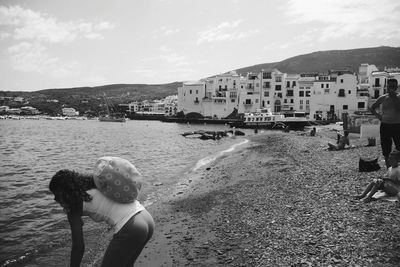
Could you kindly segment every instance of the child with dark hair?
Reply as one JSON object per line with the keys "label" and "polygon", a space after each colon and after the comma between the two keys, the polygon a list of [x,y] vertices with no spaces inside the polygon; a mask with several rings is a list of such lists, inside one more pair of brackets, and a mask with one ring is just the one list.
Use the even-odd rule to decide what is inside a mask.
{"label": "child with dark hair", "polygon": [[[54,195],[56,200],[63,208],[67,215],[68,221],[70,225],[72,238],[72,245],[70,262],[70,266],[80,266],[84,252],[83,223],[82,216],[88,216],[97,222],[104,221],[114,228],[114,235],[105,253],[101,266],[132,266],[151,237],[154,230],[154,222],[152,217],[137,199],[129,203],[120,203],[111,199],[106,196],[96,187],[93,175],[88,175],[69,170],[59,170],[52,178],[49,185],[49,189]],[[140,175],[134,166],[127,161],[119,158],[113,158],[113,167],[120,172],[127,173],[125,169],[133,170],[137,172],[135,175]],[[108,177],[117,176],[116,171],[104,174]]]}
{"label": "child with dark hair", "polygon": [[357,199],[363,199],[363,202],[367,203],[371,201],[374,195],[378,190],[382,190],[384,192],[390,197],[396,196],[400,199],[400,169],[399,165],[400,157],[400,151],[394,150],[389,154],[388,161],[391,167],[389,167],[388,172],[388,178],[378,179],[374,179],[367,187],[361,195],[354,196]]}

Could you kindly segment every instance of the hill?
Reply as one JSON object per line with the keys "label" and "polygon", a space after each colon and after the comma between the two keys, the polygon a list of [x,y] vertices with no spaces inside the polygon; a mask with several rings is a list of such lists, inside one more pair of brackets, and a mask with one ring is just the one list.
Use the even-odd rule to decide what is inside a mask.
{"label": "hill", "polygon": [[250,72],[258,72],[264,69],[269,69],[276,68],[280,71],[286,73],[317,72],[326,72],[332,69],[346,69],[357,73],[360,64],[364,63],[373,64],[380,69],[387,67],[400,67],[400,47],[393,47],[381,46],[381,47],[340,50],[320,51],[289,58],[279,62],[260,64],[242,68],[235,70],[240,74],[244,75]]}
{"label": "hill", "polygon": [[64,89],[48,89],[36,91],[34,93],[45,95],[58,99],[61,97],[68,95],[72,95],[90,98],[93,97],[99,97],[105,94],[110,98],[116,99],[121,98],[126,101],[127,100],[146,100],[160,99],[170,95],[176,95],[178,87],[182,86],[182,82],[173,82],[175,83],[161,84],[152,85],[146,84],[116,84],[92,87],[62,88]]}

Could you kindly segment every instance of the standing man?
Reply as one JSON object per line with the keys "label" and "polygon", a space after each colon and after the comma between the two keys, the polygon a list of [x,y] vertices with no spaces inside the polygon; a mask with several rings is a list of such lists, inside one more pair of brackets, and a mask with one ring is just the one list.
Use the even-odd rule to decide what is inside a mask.
{"label": "standing man", "polygon": [[[379,97],[374,104],[370,107],[371,112],[381,121],[380,128],[380,134],[382,153],[385,159],[386,167],[389,168],[389,155],[392,150],[392,141],[393,141],[397,150],[400,150],[400,95],[396,91],[398,87],[398,81],[395,79],[387,79],[387,93]],[[375,110],[381,105],[382,105],[381,113],[379,113]]]}

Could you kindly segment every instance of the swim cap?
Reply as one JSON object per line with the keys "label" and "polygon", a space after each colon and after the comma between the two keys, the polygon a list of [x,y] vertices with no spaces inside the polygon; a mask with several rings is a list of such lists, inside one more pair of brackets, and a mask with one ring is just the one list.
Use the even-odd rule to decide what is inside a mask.
{"label": "swim cap", "polygon": [[96,161],[94,168],[94,181],[97,188],[107,197],[119,203],[128,203],[132,202],[137,198],[140,188],[141,175],[133,164],[127,160],[117,157],[101,157]]}

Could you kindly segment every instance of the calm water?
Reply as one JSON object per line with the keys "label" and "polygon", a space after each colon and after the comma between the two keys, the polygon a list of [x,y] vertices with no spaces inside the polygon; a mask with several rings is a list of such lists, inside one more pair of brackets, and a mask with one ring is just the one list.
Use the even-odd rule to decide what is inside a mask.
{"label": "calm water", "polygon": [[[56,171],[64,168],[73,169],[80,172],[90,172],[97,158],[104,156],[118,156],[131,160],[147,180],[143,198],[150,196],[158,187],[153,185],[157,183],[162,183],[161,187],[173,185],[183,173],[211,160],[222,151],[226,151],[236,144],[243,142],[243,138],[223,138],[218,141],[181,137],[181,133],[198,129],[209,130],[229,129],[222,125],[193,125],[169,123],[154,121],[129,121],[124,123],[101,122],[93,120],[0,120],[0,262],[0,266],[14,266],[28,263],[50,251],[65,246],[69,238],[69,227],[62,209],[54,201],[48,190],[49,180]],[[94,223],[91,229],[103,226]]]}

